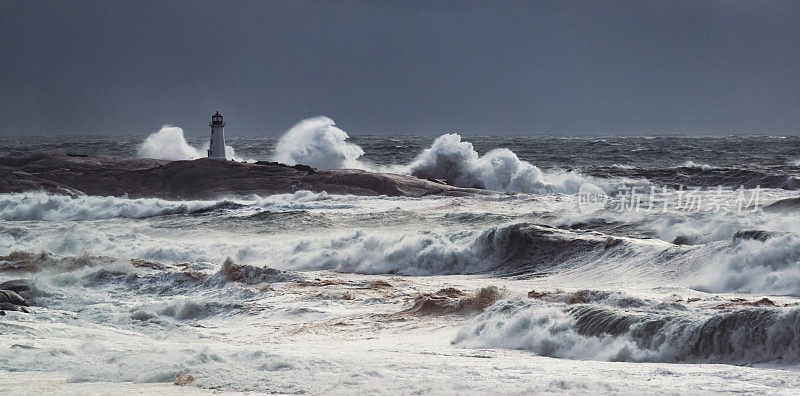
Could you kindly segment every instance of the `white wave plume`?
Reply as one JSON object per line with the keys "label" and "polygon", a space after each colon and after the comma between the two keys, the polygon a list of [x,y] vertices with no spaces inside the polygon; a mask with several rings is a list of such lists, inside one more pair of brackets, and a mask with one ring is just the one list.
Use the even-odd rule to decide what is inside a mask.
{"label": "white wave plume", "polygon": [[742,240],[735,244],[732,249],[726,251],[715,257],[698,278],[696,289],[709,292],[734,292],[761,293],[773,295],[787,295],[800,296],[800,238],[792,234],[774,236],[764,241],[754,240]]}
{"label": "white wave plume", "polygon": [[429,148],[424,150],[409,166],[409,173],[418,177],[444,179],[457,186],[482,188],[499,191],[532,193],[547,192],[576,193],[586,180],[576,172],[546,174],[537,167],[525,161],[520,160],[514,152],[506,148],[492,149],[481,157],[470,142],[462,141],[459,134],[446,134],[437,138]]}
{"label": "white wave plume", "polygon": [[587,179],[576,172],[544,172],[530,163],[520,160],[514,152],[505,148],[494,149],[481,156],[476,152],[471,143],[462,140],[459,134],[446,134],[439,137],[411,163],[406,165],[375,166],[359,159],[365,152],[360,146],[346,141],[348,137],[347,133],[336,127],[332,119],[321,116],[300,121],[281,137],[274,151],[273,160],[291,165],[303,164],[322,169],[340,169],[347,168],[407,174],[424,178],[446,179],[452,185],[463,187],[472,187],[507,192],[540,193],[547,192],[576,193]]}
{"label": "white wave plume", "polygon": [[[207,157],[207,146],[203,149],[192,146],[186,142],[182,128],[172,126],[168,125],[164,125],[159,131],[151,134],[137,147],[137,153],[139,157],[168,160],[189,160]],[[230,146],[225,146],[225,151],[227,159],[243,160],[236,156],[234,149]]]}
{"label": "white wave plume", "polygon": [[157,132],[151,134],[137,148],[137,152],[140,157],[170,160],[182,160],[200,158],[204,156],[204,152],[188,144],[185,139],[182,128],[165,125]]}
{"label": "white wave plume", "polygon": [[335,126],[334,121],[327,117],[321,116],[303,120],[299,122],[286,132],[279,140],[274,151],[273,160],[290,165],[302,164],[321,169],[341,169],[345,168],[364,169],[369,168],[357,159],[365,153],[359,145],[345,141],[349,137],[347,133]]}

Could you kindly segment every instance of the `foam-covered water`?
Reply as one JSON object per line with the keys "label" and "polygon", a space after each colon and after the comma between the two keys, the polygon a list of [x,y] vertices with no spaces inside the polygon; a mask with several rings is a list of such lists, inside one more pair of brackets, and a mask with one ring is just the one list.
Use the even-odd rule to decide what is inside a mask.
{"label": "foam-covered water", "polygon": [[[800,388],[797,372],[800,348],[800,205],[786,181],[797,174],[798,139],[758,137],[681,138],[677,137],[466,137],[454,134],[431,137],[350,136],[325,117],[301,121],[279,140],[229,136],[228,142],[244,158],[310,164],[319,168],[354,168],[405,173],[499,192],[494,195],[413,198],[345,196],[304,191],[268,196],[228,196],[202,202],[103,196],[66,197],[37,192],[0,195],[0,289],[14,290],[29,301],[28,312],[7,309],[0,319],[0,367],[6,374],[23,373],[32,381],[44,381],[38,371],[76,392],[91,384],[107,390],[139,384],[180,384],[196,389],[290,393],[707,393],[712,391],[795,394]],[[199,154],[203,141],[166,127],[147,138],[117,140],[94,138],[68,142],[55,138],[16,140],[0,137],[6,152],[62,149],[71,153],[185,159]],[[694,211],[686,206],[661,206],[620,210],[612,203],[586,209],[578,193],[588,183],[615,200],[625,197],[625,189],[668,185],[670,200],[684,193],[674,185],[739,188],[748,198],[758,191],[760,201],[738,206],[736,193],[721,197],[714,187],[691,193],[718,208]],[[0,390],[20,390],[11,383],[0,381]]]}

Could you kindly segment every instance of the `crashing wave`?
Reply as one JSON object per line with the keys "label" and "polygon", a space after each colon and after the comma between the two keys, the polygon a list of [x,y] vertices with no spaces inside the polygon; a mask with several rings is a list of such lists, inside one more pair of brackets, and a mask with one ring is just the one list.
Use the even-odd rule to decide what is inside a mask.
{"label": "crashing wave", "polygon": [[515,153],[505,148],[494,149],[480,156],[470,142],[462,141],[458,134],[446,134],[440,136],[409,165],[409,174],[423,178],[446,179],[448,183],[463,187],[470,187],[510,192],[539,193],[551,192],[576,193],[587,178],[573,171],[561,174],[546,174],[534,165],[519,159]]}
{"label": "crashing wave", "polygon": [[578,233],[525,223],[492,227],[485,230],[453,233],[422,232],[399,235],[383,234],[368,234],[362,231],[343,236],[313,239],[299,243],[271,249],[265,254],[286,268],[296,270],[313,270],[324,269],[342,272],[372,274],[439,275],[488,273],[505,276],[514,275],[539,274],[551,271],[556,267],[576,266],[599,261],[611,253],[625,254],[630,247],[626,240],[584,233]]}
{"label": "crashing wave", "polygon": [[751,238],[743,238],[741,234],[730,249],[723,251],[711,258],[696,282],[695,289],[711,292],[733,292],[764,293],[774,295],[789,295],[800,296],[800,239],[796,234],[766,233],[747,234]]}
{"label": "crashing wave", "polygon": [[242,205],[228,201],[171,201],[154,198],[129,199],[125,198],[94,196],[83,196],[75,198],[63,195],[48,194],[41,192],[0,194],[0,219],[7,220],[18,220],[77,221],[116,218],[144,218],[180,214],[198,214],[220,209],[233,209]]}
{"label": "crashing wave", "polygon": [[347,133],[336,127],[334,122],[331,118],[321,116],[302,120],[286,132],[279,140],[274,150],[273,160],[290,165],[301,164],[307,165],[320,169],[366,169],[369,168],[358,160],[365,153],[360,146],[346,141],[348,137]]}
{"label": "crashing wave", "polygon": [[439,137],[413,161],[407,165],[396,165],[382,168],[373,166],[359,159],[365,153],[360,146],[346,141],[348,134],[335,126],[334,121],[326,117],[316,117],[301,121],[282,136],[274,149],[273,160],[291,165],[299,163],[322,169],[339,169],[348,168],[409,174],[417,177],[431,179],[445,179],[449,184],[460,187],[477,188],[508,192],[535,193],[576,193],[587,178],[576,172],[556,172],[546,173],[530,163],[520,160],[513,151],[503,148],[492,150],[481,156],[475,150],[470,142],[462,141],[458,134],[446,134]]}
{"label": "crashing wave", "polygon": [[720,313],[711,316],[671,310],[642,312],[638,310],[626,310],[594,304],[579,304],[565,307],[549,306],[518,300],[508,300],[497,303],[461,330],[452,343],[469,348],[502,348],[527,350],[539,355],[559,358],[643,362],[731,363],[736,364],[766,362],[770,361],[792,363],[800,362],[800,309],[753,308]]}
{"label": "crashing wave", "polygon": [[[166,125],[164,125],[160,130],[149,135],[142,143],[137,146],[137,154],[142,158],[148,158],[168,160],[190,160],[207,157],[207,149],[201,149],[190,145],[186,142],[182,128]],[[225,146],[225,152],[227,159],[243,160],[236,156],[234,149],[230,146]]]}

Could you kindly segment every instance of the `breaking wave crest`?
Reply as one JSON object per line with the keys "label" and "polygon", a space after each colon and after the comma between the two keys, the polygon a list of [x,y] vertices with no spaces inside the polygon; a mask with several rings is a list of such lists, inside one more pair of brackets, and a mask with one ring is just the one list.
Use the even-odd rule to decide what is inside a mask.
{"label": "breaking wave crest", "polygon": [[187,214],[200,213],[238,205],[228,201],[171,201],[154,198],[129,199],[125,198],[93,196],[88,196],[73,198],[63,195],[56,195],[39,192],[29,193],[0,194],[0,219],[7,220],[36,220],[59,221],[91,220],[115,218],[143,218],[176,214]]}
{"label": "breaking wave crest", "polygon": [[[375,198],[350,195],[332,195],[325,192],[316,193],[304,190],[289,194],[277,194],[264,197],[248,197],[248,199],[194,200],[175,201],[156,198],[133,198],[105,196],[81,196],[77,197],[39,192],[0,194],[0,219],[21,221],[32,220],[61,221],[74,221],[125,218],[135,219],[180,214],[201,214],[221,210],[234,210],[248,206],[257,209],[281,211],[309,209],[351,209],[361,202],[369,201]],[[392,198],[386,198],[390,203]]]}
{"label": "breaking wave crest", "polygon": [[339,237],[308,240],[300,243],[269,250],[266,254],[284,265],[286,269],[305,270],[324,269],[354,273],[378,274],[429,275],[470,274],[490,272],[499,275],[520,275],[550,271],[557,266],[567,266],[583,264],[594,261],[613,250],[623,251],[628,248],[623,240],[592,235],[583,235],[532,224],[519,223],[489,228],[483,231],[467,231],[455,233],[420,232],[400,235],[378,234],[368,234],[362,231]]}
{"label": "breaking wave crest", "polygon": [[274,253],[272,257],[280,257],[280,261],[289,268],[302,270],[325,269],[345,272],[371,274],[436,275],[443,274],[466,274],[486,271],[506,259],[509,232],[493,231],[474,236],[470,233],[451,235],[435,233],[423,233],[399,235],[370,235],[361,231],[345,236],[329,239],[320,239],[303,242]]}
{"label": "breaking wave crest", "polygon": [[763,293],[775,295],[789,295],[800,296],[800,238],[794,234],[777,234],[768,238],[746,239],[738,239],[731,248],[712,258],[697,282],[696,289],[711,292],[734,292]]}
{"label": "breaking wave crest", "polygon": [[[195,261],[221,262],[228,255],[245,264],[293,270],[327,269],[341,272],[375,274],[435,275],[484,273],[502,276],[534,276],[578,271],[588,279],[601,280],[614,275],[607,269],[611,262],[615,271],[627,271],[628,277],[635,273],[646,279],[662,279],[666,276],[698,290],[710,292],[737,292],[800,296],[800,240],[796,234],[760,232],[767,237],[714,239],[697,246],[677,246],[663,241],[609,236],[594,231],[595,227],[583,226],[570,230],[523,222],[462,231],[374,232],[367,230],[303,238],[290,243],[265,243],[260,239],[236,238],[220,241],[198,240],[175,245],[145,234],[134,236],[120,234],[112,238],[85,225],[64,225],[57,235],[52,233],[30,234],[14,229],[0,239],[0,246],[8,252],[19,250],[69,255],[91,254],[145,259],[168,263]],[[393,204],[391,199],[371,201],[364,197],[330,195],[302,191],[243,201],[176,201],[89,196],[76,198],[42,193],[0,194],[0,220],[79,221],[118,218],[136,219],[172,215],[205,215],[210,212],[232,219],[250,219],[254,214],[304,210],[324,210],[318,215],[335,217],[356,208],[382,214]],[[119,240],[133,240],[137,243],[118,243]],[[227,225],[236,225],[239,220],[231,220]],[[168,223],[184,220],[169,218]]]}
{"label": "breaking wave crest", "polygon": [[507,300],[497,303],[462,329],[453,341],[457,345],[473,348],[503,348],[528,350],[538,355],[562,358],[637,362],[752,363],[773,361],[791,363],[800,362],[800,309],[754,308],[708,315],[667,310],[663,312],[625,310],[593,304],[581,304],[564,307],[549,306],[518,300]]}
{"label": "breaking wave crest", "polygon": [[410,174],[417,177],[443,179],[456,186],[488,189],[498,191],[531,193],[548,192],[576,193],[585,181],[585,177],[575,172],[569,172],[557,174],[546,174],[534,165],[519,159],[515,153],[505,148],[494,149],[480,156],[470,142],[463,141],[459,134],[447,134],[440,136],[409,165]]}

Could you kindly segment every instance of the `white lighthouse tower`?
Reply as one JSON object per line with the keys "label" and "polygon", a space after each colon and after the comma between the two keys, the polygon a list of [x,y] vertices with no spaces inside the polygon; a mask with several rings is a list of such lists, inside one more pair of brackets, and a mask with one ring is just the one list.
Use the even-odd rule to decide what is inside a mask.
{"label": "white lighthouse tower", "polygon": [[209,125],[211,126],[211,132],[210,145],[208,151],[208,158],[216,160],[226,160],[224,136],[224,129],[225,123],[221,114],[217,111],[212,117],[212,120]]}

